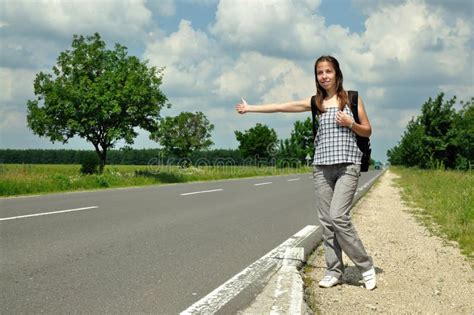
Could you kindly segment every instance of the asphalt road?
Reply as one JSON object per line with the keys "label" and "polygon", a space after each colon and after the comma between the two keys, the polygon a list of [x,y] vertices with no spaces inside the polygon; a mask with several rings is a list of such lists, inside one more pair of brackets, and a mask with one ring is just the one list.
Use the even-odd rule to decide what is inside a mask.
{"label": "asphalt road", "polygon": [[[270,177],[98,191],[0,199],[0,311],[5,314],[28,313],[137,313],[176,314],[188,307],[307,225],[319,224],[314,209],[314,195],[311,173]],[[361,186],[380,171],[363,173],[359,185]],[[50,212],[56,213],[37,216],[30,215]],[[56,212],[63,210],[75,210],[70,212]]]}

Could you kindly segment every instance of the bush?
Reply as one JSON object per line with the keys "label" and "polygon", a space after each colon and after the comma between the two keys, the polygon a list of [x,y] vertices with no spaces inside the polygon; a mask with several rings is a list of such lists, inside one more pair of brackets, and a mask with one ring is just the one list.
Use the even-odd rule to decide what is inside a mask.
{"label": "bush", "polygon": [[465,170],[470,170],[470,161],[464,157],[462,156],[460,156],[456,158],[455,164],[455,168],[458,170],[462,170],[467,171]]}
{"label": "bush", "polygon": [[98,169],[100,161],[96,154],[92,153],[88,153],[83,156],[81,160],[81,168],[80,170],[81,174],[98,174]]}
{"label": "bush", "polygon": [[106,177],[103,175],[99,175],[96,177],[96,181],[99,186],[99,187],[103,187],[105,188],[110,187],[110,184]]}

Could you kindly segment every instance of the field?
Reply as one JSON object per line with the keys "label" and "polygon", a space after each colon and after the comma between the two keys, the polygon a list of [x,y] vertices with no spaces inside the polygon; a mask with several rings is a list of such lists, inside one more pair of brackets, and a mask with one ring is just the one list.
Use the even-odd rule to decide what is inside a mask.
{"label": "field", "polygon": [[408,168],[391,167],[391,170],[402,177],[397,182],[403,189],[403,198],[410,204],[416,207],[415,213],[420,220],[429,228],[432,233],[445,237],[458,243],[463,253],[470,258],[474,258],[474,176],[473,172],[450,171],[436,170],[424,170]]}
{"label": "field", "polygon": [[182,168],[175,166],[144,165],[140,166],[130,165],[112,165],[106,166],[104,173],[99,175],[80,175],[80,165],[40,165],[0,164],[0,196],[11,196],[69,191],[87,190],[119,187],[138,186],[172,183],[182,183],[186,182],[262,176],[310,172],[310,168],[282,168],[226,165],[220,166],[209,166]]}

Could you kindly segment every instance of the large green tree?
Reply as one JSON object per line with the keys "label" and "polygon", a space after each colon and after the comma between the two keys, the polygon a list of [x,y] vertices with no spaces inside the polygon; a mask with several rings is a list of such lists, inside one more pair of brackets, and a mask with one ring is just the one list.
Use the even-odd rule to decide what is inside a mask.
{"label": "large green tree", "polygon": [[439,163],[447,167],[453,167],[455,158],[458,151],[453,142],[453,135],[452,131],[454,126],[454,121],[456,114],[454,107],[456,101],[456,97],[443,102],[444,93],[441,93],[434,99],[429,98],[422,106],[422,114],[418,117],[420,125],[423,126],[424,133],[422,143],[424,151],[424,155],[420,165],[424,168],[432,167]]}
{"label": "large green tree", "polygon": [[162,120],[158,129],[150,135],[150,139],[157,141],[162,145],[166,153],[183,159],[189,158],[190,154],[197,150],[208,149],[213,143],[211,139],[211,133],[214,127],[202,112],[190,113],[192,112],[181,112],[178,116],[172,117],[166,117]]}
{"label": "large green tree", "polygon": [[461,102],[462,108],[456,115],[454,119],[453,126],[450,137],[451,141],[451,146],[457,148],[457,154],[455,157],[455,167],[459,169],[468,169],[469,167],[474,165],[474,98],[471,98],[471,100],[465,103]]}
{"label": "large green tree", "polygon": [[456,97],[446,101],[443,100],[445,94],[441,93],[434,99],[430,98],[423,104],[420,115],[410,120],[400,142],[393,148],[387,151],[389,162],[394,165],[417,166],[423,168],[432,168],[441,167],[463,169],[468,169],[474,162],[474,102],[472,98],[470,102],[465,103],[460,111],[456,112],[454,106],[456,102]]}
{"label": "large green tree", "polygon": [[34,91],[37,98],[27,102],[28,111],[27,116],[28,125],[36,135],[50,138],[51,142],[59,141],[66,144],[73,136],[78,136],[92,143],[100,160],[100,171],[102,172],[106,162],[107,152],[120,140],[124,140],[126,144],[132,144],[137,134],[136,127],[152,132],[158,128],[160,112],[168,99],[159,88],[162,82],[162,69],[147,66],[147,62],[142,62],[136,57],[127,55],[127,48],[117,43],[113,50],[109,50],[99,34],[95,32],[93,36],[73,36],[72,49],[62,52],[57,59],[57,64],[52,68],[54,75],[39,72],[34,82]]}
{"label": "large green tree", "polygon": [[234,132],[236,136],[237,141],[239,141],[239,149],[241,153],[244,158],[249,158],[257,160],[255,161],[263,160],[267,161],[271,159],[276,157],[277,136],[275,131],[267,126],[257,123],[256,126],[249,129],[244,132],[236,131]]}

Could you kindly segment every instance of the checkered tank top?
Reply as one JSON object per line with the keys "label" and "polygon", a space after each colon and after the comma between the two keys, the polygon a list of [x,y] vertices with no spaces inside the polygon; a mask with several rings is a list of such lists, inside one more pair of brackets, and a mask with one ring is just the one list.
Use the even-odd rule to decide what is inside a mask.
{"label": "checkered tank top", "polygon": [[[340,126],[336,124],[336,114],[339,109],[338,107],[331,107],[326,109],[326,112],[317,115],[319,125],[315,141],[315,151],[313,165],[330,165],[342,163],[348,163],[361,164],[362,153],[358,147],[355,133],[347,127]],[[343,111],[353,118],[353,114],[347,104]]]}

